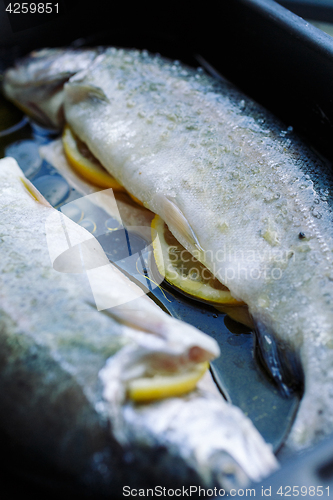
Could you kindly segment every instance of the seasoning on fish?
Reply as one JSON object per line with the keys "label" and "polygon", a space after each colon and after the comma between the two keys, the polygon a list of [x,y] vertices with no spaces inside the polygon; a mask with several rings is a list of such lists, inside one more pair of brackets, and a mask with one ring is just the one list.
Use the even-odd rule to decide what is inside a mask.
{"label": "seasoning on fish", "polygon": [[[281,390],[287,393],[294,387],[301,389],[304,382],[304,395],[289,440],[289,446],[295,449],[306,447],[333,431],[333,399],[331,389],[333,378],[333,286],[332,263],[333,240],[332,207],[332,174],[329,166],[297,138],[294,133],[228,83],[216,81],[201,72],[144,52],[121,50],[110,48],[84,72],[75,74],[65,86],[65,116],[69,125],[110,173],[148,208],[162,218],[178,241],[211,271],[230,291],[233,297],[246,303],[256,325],[260,345],[267,364]],[[306,238],[298,239],[301,231]]]}
{"label": "seasoning on fish", "polygon": [[[40,456],[94,488],[113,494],[120,494],[124,485],[144,487],[163,484],[176,485],[218,485],[228,489],[246,484],[250,480],[258,480],[276,468],[277,462],[269,447],[243,413],[224,400],[207,374],[198,383],[198,387],[187,394],[141,405],[127,398],[127,389],[137,380],[189,374],[207,361],[218,355],[219,350],[215,341],[194,328],[168,316],[108,261],[98,242],[90,233],[48,205],[42,197],[29,189],[29,183],[13,158],[0,159],[0,216],[2,257],[0,263],[1,290],[0,301],[0,382],[0,426],[14,439],[38,452]],[[109,309],[96,310],[95,301],[100,305],[104,301]],[[81,255],[83,260],[76,260],[75,255]]]}
{"label": "seasoning on fish", "polygon": [[[142,51],[109,48],[105,50],[84,70],[71,77],[65,86],[64,109],[66,120],[74,132],[88,147],[92,153],[126,190],[163,219],[179,243],[211,271],[230,291],[233,297],[247,304],[256,327],[263,357],[280,389],[286,393],[293,389],[304,390],[303,399],[287,443],[293,449],[306,448],[333,431],[333,398],[331,388],[333,381],[333,285],[332,262],[333,239],[332,210],[332,175],[330,165],[300,141],[290,128],[285,126],[229,83],[211,78],[202,72]],[[16,86],[13,76],[10,85]]]}

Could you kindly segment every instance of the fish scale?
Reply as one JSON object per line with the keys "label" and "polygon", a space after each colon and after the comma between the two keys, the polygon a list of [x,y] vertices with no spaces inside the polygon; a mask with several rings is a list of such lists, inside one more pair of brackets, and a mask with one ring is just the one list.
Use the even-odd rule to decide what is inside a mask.
{"label": "fish scale", "polygon": [[[105,168],[148,208],[162,217],[180,243],[213,272],[235,297],[247,303],[262,339],[269,338],[283,348],[279,354],[263,353],[279,384],[287,391],[283,378],[303,378],[297,359],[301,360],[304,373],[305,394],[288,442],[296,450],[311,445],[321,436],[333,431],[333,401],[330,395],[333,356],[325,344],[332,338],[333,313],[331,307],[333,288],[329,273],[332,262],[333,241],[331,199],[321,200],[320,189],[332,189],[332,176],[329,165],[301,142],[293,132],[227,83],[215,81],[201,72],[187,68],[185,75],[181,65],[174,65],[158,57],[135,51],[109,49],[100,60],[83,74],[77,73],[65,86],[65,117],[79,137],[86,143]],[[153,125],[149,125],[137,116],[137,108],[149,110],[153,117]],[[168,129],[167,112],[177,116],[173,130]],[[142,83],[148,76],[158,90],[150,91]],[[105,96],[99,101],[93,98],[95,86]],[[300,230],[305,233],[304,241],[299,239]],[[311,279],[303,280],[306,272],[311,274]],[[221,248],[226,256],[220,262]],[[233,252],[238,254],[238,258],[229,257]],[[273,193],[268,202],[266,192]],[[122,80],[121,90],[115,83]],[[262,341],[263,350],[270,348]],[[132,105],[128,109],[129,94]]]}

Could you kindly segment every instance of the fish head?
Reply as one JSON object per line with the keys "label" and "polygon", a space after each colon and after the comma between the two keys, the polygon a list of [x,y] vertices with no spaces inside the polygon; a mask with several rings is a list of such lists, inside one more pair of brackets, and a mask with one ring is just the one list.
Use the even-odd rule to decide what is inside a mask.
{"label": "fish head", "polygon": [[40,124],[52,129],[59,129],[64,125],[63,102],[63,87],[70,77],[89,66],[100,49],[53,49],[48,48],[31,52],[29,55],[17,61],[16,65],[5,72],[3,82],[3,91],[6,97],[15,103],[21,110]]}

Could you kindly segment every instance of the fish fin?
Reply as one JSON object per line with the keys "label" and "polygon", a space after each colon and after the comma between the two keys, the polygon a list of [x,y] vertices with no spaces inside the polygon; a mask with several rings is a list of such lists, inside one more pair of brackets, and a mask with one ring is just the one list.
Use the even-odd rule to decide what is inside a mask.
{"label": "fish fin", "polygon": [[75,82],[71,81],[70,84],[66,84],[66,99],[69,99],[72,104],[75,104],[81,101],[89,99],[100,101],[104,103],[110,101],[105,94],[102,89],[94,85],[90,85],[79,82]]}
{"label": "fish fin", "polygon": [[278,341],[272,331],[259,320],[253,319],[254,323],[257,343],[256,353],[261,363],[266,367],[282,395],[289,397],[295,392],[302,392],[304,384],[304,374],[300,360],[296,352],[286,344]]}
{"label": "fish fin", "polygon": [[174,228],[193,246],[197,248],[202,251],[203,250],[192,228],[184,215],[174,202],[162,195],[157,195],[159,204],[162,209],[162,217],[166,224]]}

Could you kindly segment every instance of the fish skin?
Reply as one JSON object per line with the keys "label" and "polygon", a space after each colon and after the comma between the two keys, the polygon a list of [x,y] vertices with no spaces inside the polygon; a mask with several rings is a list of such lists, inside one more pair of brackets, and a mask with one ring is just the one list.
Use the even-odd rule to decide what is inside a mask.
{"label": "fish skin", "polygon": [[[227,82],[219,82],[202,73],[145,52],[119,50],[111,48],[83,73],[76,73],[65,86],[65,113],[67,122],[108,171],[148,208],[162,217],[180,243],[205,265],[228,287],[234,297],[246,303],[257,327],[265,360],[281,390],[288,392],[287,382],[304,386],[304,393],[296,419],[287,442],[291,450],[304,449],[333,432],[333,284],[332,261],[333,242],[332,219],[332,175],[329,164],[301,142],[292,131]],[[272,342],[280,349],[270,348]]]}
{"label": "fish skin", "polygon": [[[0,230],[2,257],[0,263],[1,290],[0,295],[0,379],[1,389],[0,420],[2,428],[15,440],[39,453],[41,457],[99,491],[122,493],[123,486],[142,487],[164,484],[172,486],[201,485],[216,485],[227,489],[247,484],[249,480],[258,480],[277,468],[277,462],[270,448],[241,411],[224,401],[209,377],[201,381],[199,387],[189,395],[140,406],[126,400],[124,386],[126,380],[153,371],[158,373],[161,369],[156,360],[168,361],[182,367],[193,366],[191,355],[195,347],[195,358],[208,359],[218,354],[218,347],[214,340],[194,328],[168,316],[123,275],[109,263],[112,282],[99,281],[101,288],[116,289],[115,298],[132,293],[135,299],[120,308],[114,307],[103,313],[96,310],[87,277],[84,273],[68,274],[53,270],[46,239],[54,245],[52,259],[62,250],[61,227],[55,224],[60,213],[31,196],[21,179],[25,177],[13,158],[0,159]],[[70,243],[94,241],[90,233],[63,216]],[[94,251],[100,251],[96,241]],[[169,369],[164,362],[163,370]],[[51,222],[54,232],[50,232]]]}
{"label": "fish skin", "polygon": [[113,191],[113,196],[110,202],[116,201],[116,204],[112,203],[105,203],[104,195],[108,192],[102,191],[97,187],[86,181],[72,169],[66,157],[63,147],[61,139],[57,139],[39,148],[40,156],[53,166],[67,181],[71,186],[83,196],[88,196],[94,192],[94,203],[102,208],[107,213],[132,232],[135,232],[148,242],[151,243],[151,224],[155,215],[145,208],[140,206],[130,198],[127,193],[119,191]]}
{"label": "fish skin", "polygon": [[[300,449],[311,445],[333,431],[332,398],[330,388],[333,379],[331,355],[332,296],[331,273],[332,223],[331,209],[332,177],[329,165],[301,142],[290,130],[227,82],[219,82],[176,63],[170,64],[161,58],[144,53],[110,49],[105,56],[101,55],[89,69],[71,78],[66,87],[67,100],[66,111],[67,119],[78,136],[87,143],[94,154],[108,170],[151,210],[164,218],[177,239],[229,287],[233,295],[247,303],[254,320],[259,327],[259,336],[284,347],[279,351],[262,353],[282,390],[287,390],[283,377],[304,378],[304,396],[288,442],[290,449]],[[301,360],[304,376],[294,358],[295,354]],[[272,270],[283,275],[283,279],[273,279]]]}
{"label": "fish skin", "polygon": [[2,89],[5,96],[12,101],[42,125],[54,129],[61,129],[64,123],[63,108],[63,85],[69,78],[77,72],[86,69],[98,55],[103,52],[102,48],[85,49],[51,48],[31,52],[28,56],[18,60],[15,66],[5,71],[2,85]]}

